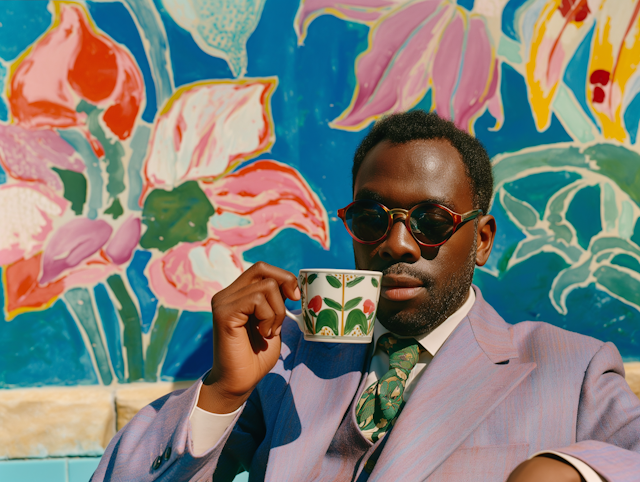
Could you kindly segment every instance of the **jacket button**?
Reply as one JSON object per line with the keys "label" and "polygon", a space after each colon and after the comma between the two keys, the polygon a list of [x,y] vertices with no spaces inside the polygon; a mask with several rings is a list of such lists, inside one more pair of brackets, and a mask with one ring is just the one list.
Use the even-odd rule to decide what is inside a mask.
{"label": "jacket button", "polygon": [[172,449],[169,445],[164,452],[164,456],[163,454],[165,460],[169,460],[171,456],[172,450]]}
{"label": "jacket button", "polygon": [[163,461],[163,459],[162,454],[155,459],[155,460],[152,466],[153,471],[154,470],[157,470],[161,465]]}

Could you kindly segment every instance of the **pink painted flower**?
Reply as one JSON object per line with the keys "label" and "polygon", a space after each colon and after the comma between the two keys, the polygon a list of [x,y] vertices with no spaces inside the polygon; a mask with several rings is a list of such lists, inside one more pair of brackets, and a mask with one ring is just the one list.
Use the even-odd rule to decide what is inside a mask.
{"label": "pink painted flower", "polygon": [[322,14],[331,13],[345,19],[370,25],[369,48],[356,59],[356,72],[357,84],[350,106],[331,123],[331,127],[348,130],[360,130],[376,119],[393,112],[405,111],[415,106],[431,88],[433,93],[433,106],[441,116],[451,119],[461,128],[472,131],[474,121],[488,108],[500,125],[503,115],[499,92],[499,69],[492,32],[488,25],[487,12],[482,15],[471,13],[457,6],[454,0],[419,0],[410,2],[385,0],[303,0],[295,20],[300,44],[310,21]]}
{"label": "pink painted flower", "polygon": [[281,230],[289,227],[302,231],[328,249],[329,243],[327,214],[319,199],[296,169],[272,160],[260,160],[238,169],[240,163],[251,159],[270,148],[275,141],[273,121],[270,114],[269,101],[276,84],[275,78],[229,81],[206,81],[183,87],[165,105],[156,122],[144,168],[145,185],[140,202],[144,204],[154,189],[168,193],[187,182],[195,181],[214,207],[214,215],[209,218],[206,238],[199,242],[183,242],[154,257],[149,266],[151,288],[164,305],[182,309],[209,310],[211,296],[231,283],[246,268],[241,253],[273,238]]}
{"label": "pink painted flower", "polygon": [[[90,19],[84,6],[64,2],[54,2],[54,16],[53,27],[33,45],[26,56],[14,63],[8,98],[13,119],[17,123],[28,128],[85,126],[86,116],[75,109],[82,99],[105,110],[101,117],[105,125],[120,139],[128,138],[136,121],[143,97],[144,87],[141,74],[131,54],[108,37],[98,32]],[[94,139],[93,146],[98,148]]]}
{"label": "pink painted flower", "polygon": [[69,203],[44,184],[23,182],[0,185],[0,188],[0,244],[0,265],[3,266],[11,264],[23,258],[29,258],[41,251],[47,238],[54,228],[54,221],[62,216],[67,210]]}
{"label": "pink painted flower", "polygon": [[[92,220],[82,217],[73,218],[53,231],[54,222],[59,222],[67,203],[46,192],[45,187],[36,183],[0,186],[0,201],[5,193],[15,199],[17,208],[14,213],[9,209],[2,211],[5,223],[0,222],[0,239],[9,245],[9,249],[0,246],[0,264],[5,267],[7,278],[4,288],[6,320],[24,312],[45,309],[63,292],[77,286],[90,285],[103,280],[110,275],[123,270],[123,265],[129,261],[140,238],[141,226],[139,218],[130,217],[119,223],[117,230],[102,219]],[[22,228],[18,231],[14,227],[18,225]]]}
{"label": "pink painted flower", "polygon": [[183,243],[170,250],[161,257],[150,264],[149,271],[150,284],[153,291],[162,298],[163,302],[168,306],[179,307],[183,309],[204,310],[208,308],[212,296],[235,280],[244,270],[244,263],[239,253],[221,243],[211,239],[205,242],[197,244]]}
{"label": "pink painted flower", "polygon": [[368,299],[364,301],[363,308],[363,312],[368,315],[370,313],[375,309],[375,303],[372,301]]}
{"label": "pink painted flower", "polygon": [[312,311],[317,314],[320,310],[322,306],[322,297],[318,295],[317,295],[309,301],[308,306],[308,308]]}
{"label": "pink painted flower", "polygon": [[45,184],[60,194],[63,187],[59,177],[51,168],[58,168],[78,172],[84,171],[85,165],[73,148],[54,131],[49,129],[30,130],[18,125],[0,125],[0,163],[11,178],[24,181],[37,181]]}

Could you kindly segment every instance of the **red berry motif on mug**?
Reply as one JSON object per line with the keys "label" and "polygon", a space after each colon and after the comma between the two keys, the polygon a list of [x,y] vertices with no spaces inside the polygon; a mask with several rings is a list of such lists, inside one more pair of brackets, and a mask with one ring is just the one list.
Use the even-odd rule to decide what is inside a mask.
{"label": "red berry motif on mug", "polygon": [[364,313],[368,315],[370,313],[375,309],[375,305],[374,302],[368,299],[364,302],[363,307],[363,309]]}
{"label": "red berry motif on mug", "polygon": [[317,314],[320,310],[322,306],[322,300],[321,296],[318,295],[313,298],[309,301],[308,306],[309,310],[310,310]]}

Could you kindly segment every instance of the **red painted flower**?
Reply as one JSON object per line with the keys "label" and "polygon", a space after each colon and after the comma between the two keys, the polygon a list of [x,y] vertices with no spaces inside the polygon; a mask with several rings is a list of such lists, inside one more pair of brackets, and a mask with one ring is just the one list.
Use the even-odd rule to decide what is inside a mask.
{"label": "red painted flower", "polygon": [[308,308],[315,313],[319,312],[322,306],[322,300],[321,296],[318,295],[311,299],[308,304]]}
{"label": "red painted flower", "polygon": [[375,303],[372,301],[367,299],[364,303],[363,308],[364,313],[368,315],[370,313],[375,309]]}
{"label": "red painted flower", "polygon": [[126,139],[130,135],[142,102],[144,87],[141,74],[130,53],[97,30],[93,25],[85,8],[75,4],[54,2],[55,9],[53,27],[33,45],[26,55],[12,66],[13,73],[8,97],[14,122],[28,128],[84,126],[86,115],[76,111],[80,99],[105,110],[101,120],[119,139]]}

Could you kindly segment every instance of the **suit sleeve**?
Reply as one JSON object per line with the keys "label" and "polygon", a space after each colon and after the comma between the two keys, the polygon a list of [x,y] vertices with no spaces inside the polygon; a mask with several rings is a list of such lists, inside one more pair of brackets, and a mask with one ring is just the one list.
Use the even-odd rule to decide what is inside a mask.
{"label": "suit sleeve", "polygon": [[[249,466],[264,422],[256,418],[255,401],[250,398],[221,436],[218,442],[206,452],[198,455],[194,454],[189,417],[196,403],[202,380],[188,389],[173,392],[144,407],[127,425],[116,434],[109,444],[92,478],[91,482],[128,480],[145,481],[204,480],[211,481],[215,471],[217,481],[232,481],[236,474]],[[235,431],[231,438],[230,447],[226,447],[231,435]],[[245,432],[254,429],[253,433]],[[243,443],[249,440],[254,443]]]}
{"label": "suit sleeve", "polygon": [[606,480],[612,482],[640,481],[640,401],[627,384],[624,377],[624,366],[619,352],[612,343],[605,343],[595,354],[586,371],[579,402],[576,430],[576,443],[568,447],[561,448],[556,450],[582,460],[601,475]]}

